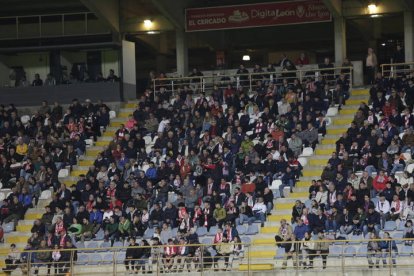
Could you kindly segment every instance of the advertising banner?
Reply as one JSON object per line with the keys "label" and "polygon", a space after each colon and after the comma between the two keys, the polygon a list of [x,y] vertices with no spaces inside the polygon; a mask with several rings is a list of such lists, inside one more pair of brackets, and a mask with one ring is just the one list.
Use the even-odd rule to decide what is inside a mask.
{"label": "advertising banner", "polygon": [[266,3],[214,7],[196,8],[192,8],[186,9],[186,32],[228,29],[247,28],[306,23],[327,22],[331,21],[331,14],[328,8],[319,0],[304,0],[302,1],[293,1]]}

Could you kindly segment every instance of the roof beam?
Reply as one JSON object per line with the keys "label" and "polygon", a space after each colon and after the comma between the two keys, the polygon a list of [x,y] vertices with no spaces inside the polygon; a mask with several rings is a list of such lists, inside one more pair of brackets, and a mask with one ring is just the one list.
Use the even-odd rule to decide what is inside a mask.
{"label": "roof beam", "polygon": [[107,23],[113,32],[118,33],[120,32],[119,19],[119,0],[108,0],[104,1],[100,0],[80,0],[90,11],[95,13],[100,19]]}
{"label": "roof beam", "polygon": [[334,17],[341,17],[342,15],[342,0],[322,0],[324,4],[330,11]]}
{"label": "roof beam", "polygon": [[177,29],[184,29],[185,24],[184,9],[185,8],[188,1],[176,1],[166,0],[168,1],[162,0],[151,0],[151,1],[156,8],[169,20],[176,30]]}

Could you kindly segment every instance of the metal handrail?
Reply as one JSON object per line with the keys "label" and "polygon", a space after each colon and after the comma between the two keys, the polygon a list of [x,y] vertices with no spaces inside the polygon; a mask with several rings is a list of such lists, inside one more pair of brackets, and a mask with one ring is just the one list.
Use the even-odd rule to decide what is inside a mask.
{"label": "metal handrail", "polygon": [[382,64],[380,65],[382,74],[382,76],[388,76],[393,77],[398,75],[398,73],[411,72],[413,72],[414,62],[414,61],[410,61],[412,62],[396,63]]}
{"label": "metal handrail", "polygon": [[[247,266],[247,273],[254,271],[255,259],[254,251],[256,247],[269,246],[274,246],[275,251],[289,243],[295,250],[272,257],[259,258],[260,260],[279,265],[284,269],[288,268],[297,271],[304,269],[299,262],[308,260],[313,264],[315,258],[322,257],[324,262],[328,257],[337,259],[340,262],[330,263],[330,268],[340,269],[343,273],[349,270],[363,268],[360,264],[351,263],[352,267],[350,267],[349,258],[357,258],[364,257],[370,262],[374,259],[386,262],[385,268],[391,273],[392,269],[403,268],[407,268],[412,266],[405,264],[399,264],[395,267],[394,262],[400,258],[400,253],[395,252],[392,247],[392,243],[389,243],[389,248],[370,251],[366,250],[362,252],[358,251],[346,252],[345,247],[359,244],[366,247],[368,243],[374,241],[378,242],[390,240],[397,242],[409,242],[413,243],[414,239],[399,238],[391,239],[379,239],[347,240],[332,240],[330,239],[302,241],[288,241],[254,244],[256,243],[233,243],[233,245],[244,245],[244,254],[241,256],[227,255],[215,257],[206,263],[203,255],[206,249],[212,247],[217,246],[220,244],[202,243],[198,244],[141,246],[133,246],[136,248],[159,248],[160,254],[139,259],[127,259],[127,261],[142,261],[143,265],[148,265],[148,268],[152,269],[156,266],[155,274],[159,274],[165,270],[166,262],[169,258],[164,255],[164,247],[180,247],[180,246],[200,248],[200,254],[192,256],[183,256],[184,260],[180,260],[179,264],[188,268],[187,263],[197,265],[201,273],[205,270],[204,266],[207,265],[208,269],[217,269],[216,265],[220,266],[219,261],[223,258],[231,257],[231,266],[235,258],[241,265]],[[118,258],[119,252],[128,248],[125,246],[122,247],[83,248],[69,249],[61,249],[58,251],[72,251],[70,261],[37,261],[35,254],[41,252],[53,252],[55,249],[41,250],[29,250],[21,252],[27,254],[28,258],[23,264],[26,269],[44,267],[54,269],[55,265],[64,265],[71,275],[92,274],[96,272],[89,273],[77,271],[83,263],[89,267],[107,265],[112,266],[112,274],[115,275],[122,273],[125,261]],[[97,252],[108,253],[112,254],[112,261],[103,259],[99,260],[90,259],[86,262],[81,260],[76,263],[73,259],[75,250],[79,253]],[[336,252],[330,252],[330,248],[326,246],[321,252],[317,247],[303,252],[303,248],[295,247],[305,242],[312,243],[327,243],[332,244],[337,247],[341,246],[340,250]],[[178,270],[178,261],[179,257],[171,263],[175,264],[175,270]],[[291,267],[287,267],[288,259],[292,259],[294,265]],[[122,263],[121,272],[120,272],[117,265]],[[407,252],[402,252],[404,257]],[[97,274],[102,272],[96,271]],[[224,265],[229,264],[225,262]]]}
{"label": "metal handrail", "polygon": [[351,90],[352,88],[352,81],[353,67],[342,67],[302,69],[283,71],[284,70],[269,72],[265,71],[256,73],[252,72],[239,74],[223,74],[188,77],[175,77],[157,78],[153,79],[153,87],[154,97],[160,88],[173,93],[179,88],[186,86],[195,86],[195,89],[205,93],[207,88],[211,89],[215,86],[223,88],[230,84],[238,89],[239,86],[248,87],[251,92],[256,86],[256,81],[261,81],[267,83],[274,83],[276,79],[281,80],[286,79],[291,84],[296,78],[301,84],[304,79],[309,77],[314,78],[324,75],[328,83],[335,83],[337,75],[343,74],[348,77]]}

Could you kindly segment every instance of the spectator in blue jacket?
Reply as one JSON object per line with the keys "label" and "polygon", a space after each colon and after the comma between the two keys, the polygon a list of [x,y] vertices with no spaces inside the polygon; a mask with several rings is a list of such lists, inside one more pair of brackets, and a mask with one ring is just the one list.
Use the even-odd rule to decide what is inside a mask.
{"label": "spectator in blue jacket", "polygon": [[19,202],[23,205],[24,209],[24,211],[27,211],[28,208],[32,208],[33,206],[32,201],[32,197],[29,193],[27,189],[28,188],[23,187],[22,190],[22,192],[18,197]]}
{"label": "spectator in blue jacket", "polygon": [[304,224],[302,219],[300,217],[297,221],[297,224],[294,230],[294,234],[298,240],[302,240],[305,236],[305,233],[309,230],[307,225]]}
{"label": "spectator in blue jacket", "polygon": [[103,218],[103,213],[99,210],[98,210],[96,206],[94,206],[92,212],[90,213],[89,222],[92,224],[98,224],[98,225],[102,224]]}
{"label": "spectator in blue jacket", "polygon": [[145,174],[147,178],[151,180],[155,180],[157,177],[157,169],[155,167],[154,162],[150,162],[149,164],[149,168],[147,170]]}

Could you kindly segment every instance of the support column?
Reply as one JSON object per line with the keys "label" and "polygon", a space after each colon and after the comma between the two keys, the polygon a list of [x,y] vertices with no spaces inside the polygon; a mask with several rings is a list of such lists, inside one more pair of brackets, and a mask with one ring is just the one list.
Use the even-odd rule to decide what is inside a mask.
{"label": "support column", "polygon": [[404,14],[404,40],[405,60],[406,62],[410,62],[414,61],[414,13],[410,11],[405,11]]}
{"label": "support column", "polygon": [[334,30],[335,52],[335,63],[338,64],[342,64],[342,63],[346,56],[347,51],[346,46],[346,26],[345,19],[342,17],[338,17],[334,18]]}
{"label": "support column", "polygon": [[187,39],[186,34],[184,30],[176,30],[176,56],[177,70],[177,74],[180,76],[187,76],[188,72],[188,54]]}
{"label": "support column", "polygon": [[122,64],[121,68],[122,72],[121,79],[122,83],[121,88],[121,100],[129,100],[137,98],[136,89],[136,71],[135,48],[135,43],[130,41],[122,40]]}

